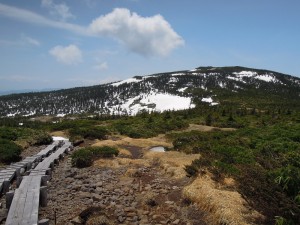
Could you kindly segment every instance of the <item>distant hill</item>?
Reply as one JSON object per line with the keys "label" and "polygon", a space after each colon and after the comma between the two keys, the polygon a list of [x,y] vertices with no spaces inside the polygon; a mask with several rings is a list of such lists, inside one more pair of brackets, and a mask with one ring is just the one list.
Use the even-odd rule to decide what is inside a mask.
{"label": "distant hill", "polygon": [[38,89],[40,90],[36,89],[26,89],[16,90],[0,91],[0,96],[14,94],[27,93],[38,92],[42,92],[49,91],[58,90],[55,88],[48,88],[46,89],[40,89],[42,90]]}
{"label": "distant hill", "polygon": [[122,81],[106,84],[87,87],[81,87],[52,91],[34,93],[14,94],[4,96],[0,96],[0,116],[11,116],[20,115],[24,116],[37,115],[57,115],[61,116],[71,114],[79,114],[84,113],[97,114],[134,115],[141,111],[146,111],[150,112],[154,111],[177,110],[192,108],[203,105],[212,107],[227,106],[249,107],[256,108],[265,109],[277,107],[292,108],[300,109],[300,78],[268,70],[256,69],[241,67],[201,67],[191,70],[187,70],[161,73],[145,76],[138,76]]}

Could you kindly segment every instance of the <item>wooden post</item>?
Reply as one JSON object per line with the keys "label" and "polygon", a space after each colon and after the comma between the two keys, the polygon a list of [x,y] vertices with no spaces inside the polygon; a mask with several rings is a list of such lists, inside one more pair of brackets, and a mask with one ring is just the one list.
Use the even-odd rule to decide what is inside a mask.
{"label": "wooden post", "polygon": [[40,189],[40,206],[42,207],[46,207],[47,205],[47,186],[42,186]]}
{"label": "wooden post", "polygon": [[11,205],[14,195],[14,191],[9,191],[11,192],[7,192],[6,195],[6,209],[9,209]]}
{"label": "wooden post", "polygon": [[16,168],[15,174],[17,178],[21,176],[21,168]]}
{"label": "wooden post", "polygon": [[28,162],[27,165],[27,170],[26,168],[27,171],[32,169],[32,163]]}
{"label": "wooden post", "polygon": [[51,180],[50,179],[50,176],[48,175],[44,175],[46,176],[42,176],[41,179],[41,186],[47,186],[47,181]]}
{"label": "wooden post", "polygon": [[23,177],[21,176],[19,176],[18,178],[17,176],[16,183],[17,188],[19,188],[20,185],[22,181]]}
{"label": "wooden post", "polygon": [[10,185],[10,181],[5,180],[4,182],[3,180],[3,189],[2,190],[4,194],[8,192],[9,190]]}
{"label": "wooden post", "polygon": [[25,168],[22,167],[20,170],[20,175],[23,175],[25,172]]}
{"label": "wooden post", "polygon": [[52,170],[51,169],[47,169],[46,172],[46,176],[47,174],[50,178],[51,180],[52,174]]}

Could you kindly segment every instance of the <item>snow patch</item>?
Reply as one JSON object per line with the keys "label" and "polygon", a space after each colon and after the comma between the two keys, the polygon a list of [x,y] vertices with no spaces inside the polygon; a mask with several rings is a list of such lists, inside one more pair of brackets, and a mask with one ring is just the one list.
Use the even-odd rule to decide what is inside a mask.
{"label": "snow patch", "polygon": [[136,83],[141,81],[141,80],[134,78],[130,78],[128,79],[114,83],[110,84],[113,86],[118,86],[122,84],[129,83]]}
{"label": "snow patch", "polygon": [[209,98],[202,98],[201,102],[202,101],[203,102],[212,103],[213,101],[211,97],[207,97]]}
{"label": "snow patch", "polygon": [[238,76],[239,77],[252,77],[256,75],[257,75],[257,73],[252,71],[242,71],[240,72],[235,72],[231,73],[234,74]]}
{"label": "snow patch", "polygon": [[9,117],[13,117],[17,115],[19,113],[10,113],[5,116]]}
{"label": "snow patch", "polygon": [[174,76],[181,76],[186,74],[184,73],[174,73],[170,75]]}
{"label": "snow patch", "polygon": [[58,140],[68,141],[69,139],[59,136],[52,136],[54,142],[55,141],[60,141]]}
{"label": "snow patch", "polygon": [[202,100],[200,101],[210,103],[211,106],[217,105],[220,103],[214,102],[213,103],[213,99],[210,97],[206,97],[208,98],[202,98]]}
{"label": "snow patch", "polygon": [[179,92],[183,92],[189,87],[186,87],[178,89]]}
{"label": "snow patch", "polygon": [[276,82],[277,80],[272,76],[268,74],[264,74],[266,75],[259,75],[254,78],[261,80],[268,82]]}
{"label": "snow patch", "polygon": [[139,96],[134,97],[127,100],[124,103],[112,108],[110,113],[118,114],[122,114],[126,112],[130,115],[136,115],[140,111],[145,110],[151,112],[156,111],[161,112],[169,110],[181,110],[190,108],[194,108],[196,106],[192,102],[191,98],[187,97],[184,97],[173,95],[166,93],[156,93],[156,91],[152,91],[148,94],[143,94]]}

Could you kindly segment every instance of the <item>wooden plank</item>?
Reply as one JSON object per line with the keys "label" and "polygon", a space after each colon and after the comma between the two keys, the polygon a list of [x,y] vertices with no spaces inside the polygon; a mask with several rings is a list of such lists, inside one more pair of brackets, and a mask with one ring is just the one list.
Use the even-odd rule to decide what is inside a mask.
{"label": "wooden plank", "polygon": [[38,223],[38,214],[39,208],[40,194],[40,190],[37,190],[37,192],[35,192],[34,196],[33,203],[36,207],[33,208],[31,212],[30,224],[34,224]]}
{"label": "wooden plank", "polygon": [[28,192],[29,185],[31,182],[32,178],[30,177],[24,177],[24,183],[22,182],[19,188],[15,191],[15,195],[13,199],[12,204],[9,211],[7,219],[8,223],[13,225],[16,224],[21,224],[22,220],[22,216],[24,211],[25,204]]}
{"label": "wooden plank", "polygon": [[30,191],[28,191],[26,197],[25,204],[24,202],[24,207],[22,215],[22,224],[27,224],[29,222],[31,215],[32,208],[34,207],[33,201],[34,197],[34,192]]}

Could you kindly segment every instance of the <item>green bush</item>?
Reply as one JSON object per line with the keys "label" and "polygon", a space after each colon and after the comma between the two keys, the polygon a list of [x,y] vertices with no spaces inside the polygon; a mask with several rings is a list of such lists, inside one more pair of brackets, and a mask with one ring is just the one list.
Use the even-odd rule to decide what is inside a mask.
{"label": "green bush", "polygon": [[100,158],[109,158],[115,156],[116,156],[120,153],[119,152],[116,148],[108,146],[104,146],[102,147],[90,147],[82,148],[72,154],[72,166],[78,167],[79,168],[88,167],[92,165],[93,161],[94,161]]}
{"label": "green bush", "polygon": [[35,145],[47,145],[52,143],[53,142],[53,138],[48,134],[44,132],[40,132],[39,135],[38,133],[34,139],[35,139]]}
{"label": "green bush", "polygon": [[0,138],[5,139],[6,139],[14,141],[18,138],[18,134],[16,130],[17,129],[5,127],[0,127]]}
{"label": "green bush", "polygon": [[190,165],[186,165],[184,169],[187,174],[188,177],[196,176],[198,174],[199,170],[200,169],[196,166],[192,164]]}
{"label": "green bush", "polygon": [[93,162],[92,153],[88,149],[84,148],[81,149],[77,151],[72,154],[72,166],[79,167],[77,168],[82,168],[91,166]]}
{"label": "green bush", "polygon": [[98,126],[87,126],[89,127],[73,128],[69,130],[69,135],[70,133],[71,139],[75,136],[80,136],[87,139],[106,139],[106,134],[107,136],[109,132],[108,131],[106,128]]}
{"label": "green bush", "polygon": [[9,163],[19,161],[21,157],[20,156],[22,149],[21,147],[17,145],[13,142],[8,140],[2,139],[0,139],[0,162],[5,163]]}

